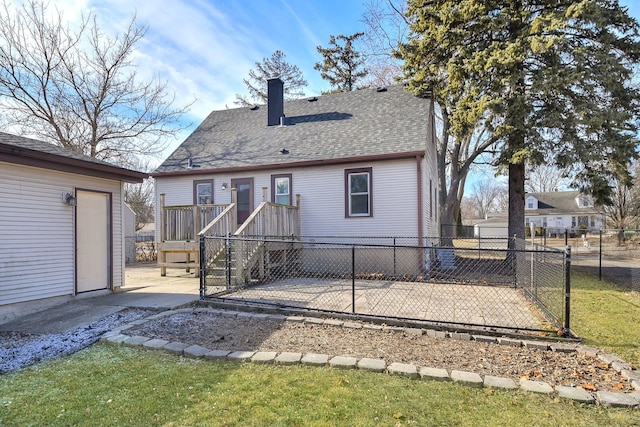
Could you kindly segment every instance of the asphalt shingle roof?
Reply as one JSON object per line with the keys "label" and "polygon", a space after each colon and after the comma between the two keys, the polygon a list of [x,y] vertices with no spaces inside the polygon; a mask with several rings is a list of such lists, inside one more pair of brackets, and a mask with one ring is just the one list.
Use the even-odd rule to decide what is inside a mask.
{"label": "asphalt shingle roof", "polygon": [[525,213],[528,215],[538,215],[561,214],[581,212],[584,213],[597,213],[597,209],[593,207],[579,207],[576,199],[581,193],[578,191],[560,191],[556,192],[528,193],[526,196],[532,195],[538,199],[538,210],[525,209]]}
{"label": "asphalt shingle roof", "polygon": [[140,182],[148,175],[143,173],[119,167],[110,163],[42,141],[3,132],[0,132],[0,154],[4,153],[15,156],[15,158],[29,158],[36,159],[43,162],[43,166],[58,169],[55,165],[65,165],[76,168],[81,173],[98,176],[111,176],[133,182]]}
{"label": "asphalt shingle roof", "polygon": [[[238,108],[212,112],[176,150],[159,166],[154,175],[185,171],[191,158],[194,167],[203,170],[240,167],[254,167],[312,161],[331,160],[369,156],[417,152],[426,150],[430,100],[407,93],[402,86],[392,86],[383,91],[371,88],[350,92],[333,94],[284,102],[285,126],[267,126],[267,105],[261,105],[258,109]],[[288,150],[288,154],[281,154],[282,149]]]}

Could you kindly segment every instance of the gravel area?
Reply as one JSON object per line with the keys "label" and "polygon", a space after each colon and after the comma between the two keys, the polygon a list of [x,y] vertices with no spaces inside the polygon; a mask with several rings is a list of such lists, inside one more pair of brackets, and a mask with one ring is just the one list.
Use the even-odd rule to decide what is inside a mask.
{"label": "gravel area", "polygon": [[53,359],[76,352],[98,341],[103,334],[118,327],[148,316],[155,312],[141,309],[125,309],[76,330],[61,334],[34,334],[0,331],[0,373],[4,373],[42,361]]}
{"label": "gravel area", "polygon": [[196,312],[180,313],[144,323],[127,330],[126,335],[137,335],[199,345],[212,350],[249,351],[255,350],[285,352],[317,353],[335,356],[346,356],[384,359],[387,363],[398,362],[414,364],[418,366],[475,372],[482,376],[488,375],[511,378],[515,381],[526,379],[546,382],[551,385],[580,386],[591,391],[597,390],[623,392],[633,392],[630,382],[616,371],[596,357],[576,352],[567,353],[446,338],[434,338],[425,334],[417,335],[414,330],[400,331],[338,326],[287,321],[279,321],[248,317],[229,318],[210,313]]}

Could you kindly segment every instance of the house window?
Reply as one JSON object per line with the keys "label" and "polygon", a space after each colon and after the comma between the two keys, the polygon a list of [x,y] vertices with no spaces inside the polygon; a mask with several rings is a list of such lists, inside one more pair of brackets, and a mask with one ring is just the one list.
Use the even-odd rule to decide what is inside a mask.
{"label": "house window", "polygon": [[529,227],[531,222],[531,219],[527,217],[525,217],[525,227]]}
{"label": "house window", "polygon": [[276,203],[281,204],[292,205],[292,174],[281,174],[279,175],[271,175],[272,200]]}
{"label": "house window", "polygon": [[534,209],[534,200],[532,198],[528,198],[530,199],[527,199],[527,209]]}
{"label": "house window", "polygon": [[209,204],[213,204],[213,179],[207,180],[195,180],[193,183],[193,196],[194,204],[198,205]]}
{"label": "house window", "polygon": [[371,183],[372,168],[361,168],[359,169],[349,169],[345,170],[345,217],[368,217],[372,216],[372,181]]}
{"label": "house window", "polygon": [[578,205],[580,208],[589,207],[593,207],[593,203],[592,198],[588,195],[581,195],[579,196],[578,197]]}
{"label": "house window", "polygon": [[576,228],[577,226],[576,218],[574,215],[572,218],[572,228]]}

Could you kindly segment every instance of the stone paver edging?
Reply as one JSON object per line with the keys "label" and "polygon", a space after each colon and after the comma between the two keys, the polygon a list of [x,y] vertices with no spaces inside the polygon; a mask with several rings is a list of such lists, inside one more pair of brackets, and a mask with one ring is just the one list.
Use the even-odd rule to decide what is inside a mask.
{"label": "stone paver edging", "polygon": [[[474,387],[497,388],[508,390],[515,389],[537,393],[552,394],[562,398],[584,403],[598,404],[608,407],[619,407],[640,409],[640,393],[629,393],[600,391],[593,393],[579,387],[559,386],[553,387],[545,382],[522,380],[517,384],[512,379],[490,376],[481,377],[478,373],[429,367],[422,367],[406,363],[390,362],[381,359],[359,358],[310,353],[306,354],[289,352],[212,350],[196,345],[192,345],[136,335],[132,336],[126,334],[126,330],[141,324],[179,313],[203,312],[226,317],[255,317],[263,319],[320,324],[346,328],[366,328],[370,325],[353,322],[345,322],[334,319],[322,319],[300,316],[269,315],[208,308],[184,308],[175,310],[168,310],[117,328],[103,335],[99,341],[109,344],[160,350],[190,358],[242,361],[246,362],[290,365],[297,364],[316,366],[327,366],[338,369],[360,369],[427,380],[452,381]],[[373,325],[377,328],[383,329],[406,330],[413,334],[424,333],[432,337],[489,342],[499,345],[523,346],[560,352],[576,352],[597,357],[627,378],[636,390],[640,390],[640,371],[616,356],[596,349],[579,345],[575,346],[553,342],[533,341],[436,331]]]}

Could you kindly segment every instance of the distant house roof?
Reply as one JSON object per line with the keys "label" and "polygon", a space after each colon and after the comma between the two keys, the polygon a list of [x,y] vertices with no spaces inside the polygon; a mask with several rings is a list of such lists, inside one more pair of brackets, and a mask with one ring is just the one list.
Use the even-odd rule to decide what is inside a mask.
{"label": "distant house roof", "polygon": [[152,176],[173,175],[186,175],[243,169],[247,170],[322,164],[335,164],[375,158],[403,158],[424,155],[429,137],[431,100],[407,93],[401,85],[382,89],[373,88],[284,102],[284,126],[267,126],[267,105],[213,111],[184,142],[158,167]]}
{"label": "distant house roof", "polygon": [[130,182],[141,182],[148,174],[118,167],[109,163],[95,159],[91,157],[62,148],[53,144],[33,139],[2,132],[0,132],[0,161],[61,171]]}
{"label": "distant house roof", "polygon": [[582,194],[578,191],[559,191],[555,192],[527,193],[525,197],[534,196],[538,201],[538,209],[525,209],[525,215],[550,215],[576,213],[580,213],[591,214],[598,213],[597,209],[593,206],[585,207],[578,207],[577,198]]}

